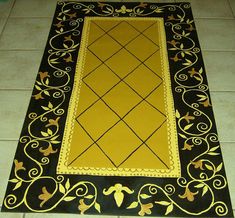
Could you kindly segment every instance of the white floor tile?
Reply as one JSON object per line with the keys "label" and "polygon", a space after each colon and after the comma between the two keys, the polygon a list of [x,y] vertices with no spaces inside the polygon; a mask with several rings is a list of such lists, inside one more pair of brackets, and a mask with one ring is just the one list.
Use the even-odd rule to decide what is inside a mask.
{"label": "white floor tile", "polygon": [[233,0],[229,0],[230,5],[232,9],[234,17],[235,17],[235,1]]}
{"label": "white floor tile", "polygon": [[29,102],[31,94],[31,91],[0,91],[0,118],[1,122],[0,129],[0,138],[1,140],[5,139],[9,139],[18,140],[22,127],[26,112]]}
{"label": "white floor tile", "polygon": [[53,0],[34,0],[29,2],[28,0],[16,0],[16,1],[13,8],[11,13],[11,17],[52,17],[56,8],[57,1]]}
{"label": "white floor tile", "polygon": [[31,49],[44,49],[48,35],[51,24],[51,19],[49,18],[10,18],[7,23],[0,39],[0,49],[24,49],[22,50]]}
{"label": "white floor tile", "polygon": [[205,64],[210,91],[235,91],[235,52],[217,52],[203,51],[203,57]]}
{"label": "white floor tile", "polygon": [[14,157],[17,145],[17,141],[0,141],[0,155],[1,153],[0,164],[0,173],[1,177],[0,184],[0,205],[2,205],[2,202],[5,194],[6,188],[10,173]]}
{"label": "white floor tile", "polygon": [[221,143],[223,158],[225,166],[225,168],[227,176],[229,188],[231,200],[232,202],[232,207],[235,208],[235,172],[234,168],[235,164],[234,158],[235,150],[235,143]]}
{"label": "white floor tile", "polygon": [[234,38],[235,34],[235,21],[232,19],[196,19],[196,25],[199,37],[199,39],[202,49],[207,50],[211,50],[234,51],[235,49],[235,42]]}
{"label": "white floor tile", "polygon": [[2,32],[2,31],[6,21],[6,18],[1,18],[0,16],[0,36]]}
{"label": "white floor tile", "polygon": [[[34,84],[39,67],[40,63],[43,53],[42,51],[0,51],[0,89],[32,89]],[[14,64],[11,63],[14,62]]]}
{"label": "white floor tile", "polygon": [[13,4],[14,0],[7,0],[5,1],[0,1],[0,17],[7,17],[9,14]]}
{"label": "white floor tile", "polygon": [[235,130],[234,126],[235,122],[235,96],[234,92],[211,92],[211,96],[214,110],[216,123],[219,136],[219,140],[222,142],[235,142]]}
{"label": "white floor tile", "polygon": [[21,213],[0,213],[0,218],[23,218],[23,214]]}
{"label": "white floor tile", "polygon": [[[232,18],[233,16],[232,12],[227,0],[187,0],[184,2],[190,2],[191,4],[192,9],[194,17],[195,18],[210,18],[215,17],[220,18],[228,17]],[[180,0],[176,0],[176,2],[183,2]]]}

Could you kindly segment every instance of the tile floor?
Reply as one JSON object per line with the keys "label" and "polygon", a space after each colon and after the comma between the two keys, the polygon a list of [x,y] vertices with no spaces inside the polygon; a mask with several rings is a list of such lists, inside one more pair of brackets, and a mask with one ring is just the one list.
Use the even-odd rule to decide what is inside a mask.
{"label": "tile floor", "polygon": [[[0,109],[0,152],[1,156],[0,161],[0,204],[1,204],[18,139],[30,97],[32,89],[46,41],[57,0],[3,0],[0,3]],[[208,77],[217,125],[230,187],[230,191],[234,209],[235,211],[235,172],[234,168],[235,162],[233,156],[235,153],[235,130],[234,126],[235,120],[235,37],[235,0],[186,0],[191,2],[194,15],[197,27]],[[71,218],[76,215],[60,215],[20,214],[0,213],[0,218],[21,218],[60,217]],[[157,1],[151,0],[151,2],[178,2],[181,0]],[[86,218],[92,218],[96,216],[80,216]]]}

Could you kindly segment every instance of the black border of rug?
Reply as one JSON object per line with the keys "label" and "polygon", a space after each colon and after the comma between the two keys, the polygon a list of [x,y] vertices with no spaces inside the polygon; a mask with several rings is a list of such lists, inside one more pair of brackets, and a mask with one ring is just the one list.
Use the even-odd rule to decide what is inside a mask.
{"label": "black border of rug", "polygon": [[[123,215],[141,215],[187,217],[191,216],[208,217],[233,217],[233,214],[222,157],[215,124],[203,61],[191,9],[189,3],[126,3],[112,2],[108,3],[88,2],[58,2],[56,10],[46,46],[19,141],[2,209],[5,212],[39,212]],[[72,91],[76,62],[79,57],[79,50],[84,16],[127,17],[164,17],[173,95],[176,112],[176,117],[182,178],[127,177],[72,175],[57,175],[56,170],[70,96]]]}

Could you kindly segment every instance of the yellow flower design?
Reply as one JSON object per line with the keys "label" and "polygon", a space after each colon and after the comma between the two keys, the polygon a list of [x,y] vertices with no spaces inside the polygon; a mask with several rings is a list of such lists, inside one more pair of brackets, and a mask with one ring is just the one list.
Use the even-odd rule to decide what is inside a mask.
{"label": "yellow flower design", "polygon": [[42,153],[43,153],[44,156],[49,156],[51,154],[56,153],[58,149],[54,150],[53,149],[51,145],[50,145],[45,149],[42,148],[42,147],[38,150]]}
{"label": "yellow flower design", "polygon": [[54,119],[49,119],[48,124],[47,123],[46,127],[53,126],[57,126],[58,128],[58,122],[60,118],[61,117],[57,117],[54,121]]}
{"label": "yellow flower design", "polygon": [[124,198],[124,194],[123,191],[129,194],[135,193],[134,192],[134,191],[129,189],[128,187],[122,186],[123,185],[118,183],[113,186],[111,186],[108,190],[104,189],[103,192],[104,195],[109,195],[113,193],[114,191],[114,198],[118,207],[120,207],[122,203]]}
{"label": "yellow flower design", "polygon": [[149,204],[141,204],[141,209],[138,214],[141,216],[145,216],[143,215],[147,214],[149,215],[153,212],[149,209],[153,208],[153,204],[151,203],[147,203]]}
{"label": "yellow flower design", "polygon": [[83,215],[85,211],[89,209],[89,205],[88,205],[84,203],[84,199],[80,199],[79,202],[78,208],[81,212],[82,216]]}
{"label": "yellow flower design", "polygon": [[193,150],[191,149],[195,146],[193,145],[189,145],[188,143],[184,143],[184,148],[183,146],[182,150]]}
{"label": "yellow flower design", "polygon": [[195,161],[197,162],[190,161],[192,165],[194,165],[195,170],[196,169],[200,168],[198,169],[204,170],[203,166],[203,162],[201,160]]}
{"label": "yellow flower design", "polygon": [[26,170],[24,166],[23,168],[23,162],[18,162],[18,160],[16,159],[14,160],[15,168],[16,171],[21,170]]}
{"label": "yellow flower design", "polygon": [[183,199],[186,198],[187,198],[187,200],[191,202],[194,201],[195,197],[194,196],[198,194],[198,190],[197,192],[191,192],[189,188],[187,187],[186,186],[185,193],[183,195],[179,195],[179,197]]}
{"label": "yellow flower design", "polygon": [[190,116],[188,111],[184,117],[183,118],[188,122],[186,123],[190,123],[190,120],[194,120],[196,118],[194,116]]}
{"label": "yellow flower design", "polygon": [[51,77],[48,75],[48,72],[39,72],[40,77],[41,81],[45,78],[47,77]]}
{"label": "yellow flower design", "polygon": [[47,191],[46,187],[43,187],[42,190],[42,194],[41,194],[37,197],[41,200],[43,201],[40,203],[40,209],[44,204],[44,203],[48,201],[52,196],[52,194]]}

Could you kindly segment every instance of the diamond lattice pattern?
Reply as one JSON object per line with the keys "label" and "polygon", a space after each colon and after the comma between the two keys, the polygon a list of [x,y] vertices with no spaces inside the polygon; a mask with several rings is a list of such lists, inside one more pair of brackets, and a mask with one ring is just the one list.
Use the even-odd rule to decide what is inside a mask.
{"label": "diamond lattice pattern", "polygon": [[158,22],[150,20],[149,21],[135,20],[126,21],[122,20],[98,20],[90,22],[89,36],[86,51],[84,68],[75,125],[68,160],[69,166],[76,167],[131,168],[164,169],[168,169],[170,164],[168,147],[166,117],[164,103],[164,89],[163,84],[158,32]]}

